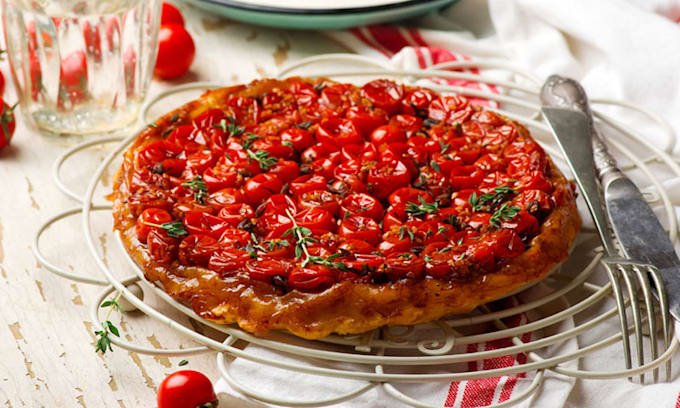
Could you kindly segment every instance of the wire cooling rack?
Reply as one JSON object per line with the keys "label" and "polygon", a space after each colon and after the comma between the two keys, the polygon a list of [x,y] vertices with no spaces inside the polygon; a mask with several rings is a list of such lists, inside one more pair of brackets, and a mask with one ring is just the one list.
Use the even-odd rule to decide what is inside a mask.
{"label": "wire cooling rack", "polygon": [[[216,353],[216,363],[222,377],[232,388],[254,400],[282,406],[324,406],[350,400],[378,386],[394,399],[413,407],[442,406],[419,400],[406,392],[402,384],[458,381],[525,373],[528,384],[494,407],[511,406],[529,397],[541,387],[548,371],[578,379],[598,379],[629,378],[663,366],[679,348],[675,337],[658,357],[639,362],[635,368],[615,367],[606,372],[580,368],[605,349],[619,346],[623,335],[616,331],[618,312],[613,302],[610,283],[597,277],[602,253],[591,229],[584,228],[569,260],[542,282],[508,298],[480,307],[472,313],[413,327],[385,327],[362,335],[332,336],[316,341],[306,341],[285,333],[274,333],[267,337],[257,337],[232,325],[220,325],[201,319],[189,308],[175,301],[159,288],[145,281],[142,270],[128,257],[132,275],[121,277],[126,271],[111,271],[96,247],[93,235],[92,214],[97,211],[111,211],[110,204],[94,204],[93,199],[107,168],[118,158],[136,136],[135,132],[128,138],[111,137],[94,140],[74,147],[58,158],[53,167],[54,182],[61,191],[80,204],[48,219],[36,234],[33,248],[37,258],[46,269],[66,279],[104,287],[99,296],[91,301],[90,314],[96,327],[101,328],[100,304],[119,291],[126,300],[124,309],[137,309],[176,332],[195,341],[196,347],[179,349],[159,349],[140,346],[118,338],[110,339],[118,347],[144,354],[168,356],[184,356],[202,353]],[[456,92],[487,103],[487,107],[526,125],[561,168],[566,168],[539,112],[538,93],[542,80],[504,61],[476,59],[443,63],[423,70],[396,69],[388,63],[348,54],[331,54],[304,59],[283,69],[278,76],[305,75],[360,82],[377,77],[390,77],[406,83],[424,85],[441,92]],[[644,189],[647,199],[664,213],[672,240],[677,241],[677,221],[666,184],[680,180],[680,167],[670,155],[677,141],[670,126],[654,114],[633,105],[613,100],[593,99],[595,107],[613,107],[646,117],[666,139],[665,147],[660,148],[611,116],[595,110],[596,117],[607,129],[608,141],[624,164],[624,168]],[[233,365],[239,361],[319,378],[332,377],[353,380],[354,386],[331,397],[287,399],[245,383],[233,374]],[[40,236],[55,223],[78,213],[81,217],[85,245],[101,271],[96,277],[68,271],[46,259],[40,248]],[[93,146],[117,143],[93,175],[83,196],[76,194],[60,178],[61,166],[76,153]],[[173,319],[143,300],[138,286],[139,282],[168,304],[221,334],[216,338],[199,333]],[[168,111],[167,98],[175,94],[220,86],[212,83],[196,83],[174,88],[154,98],[143,110],[141,123],[150,123],[149,112],[156,106]],[[490,368],[469,363],[491,358],[524,355],[509,366]],[[503,346],[470,352],[470,345],[509,339]]]}

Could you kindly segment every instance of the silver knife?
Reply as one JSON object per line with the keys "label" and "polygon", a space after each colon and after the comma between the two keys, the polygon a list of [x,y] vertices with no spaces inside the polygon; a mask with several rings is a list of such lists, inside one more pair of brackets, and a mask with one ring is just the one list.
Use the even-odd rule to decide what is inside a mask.
{"label": "silver knife", "polygon": [[[618,169],[616,161],[610,154],[593,123],[592,116],[584,90],[576,81],[552,75],[548,80],[541,93],[541,98],[551,106],[559,106],[563,108],[544,108],[543,112],[552,126],[560,121],[564,124],[564,118],[575,115],[581,117],[572,121],[577,124],[585,118],[588,130],[592,136],[592,147],[594,162],[604,194],[606,210],[614,233],[625,255],[630,258],[653,265],[659,270],[665,286],[668,298],[669,311],[676,320],[680,320],[680,260],[668,235],[637,187],[629,178]],[[569,129],[568,125],[559,131],[569,132],[577,129]]]}

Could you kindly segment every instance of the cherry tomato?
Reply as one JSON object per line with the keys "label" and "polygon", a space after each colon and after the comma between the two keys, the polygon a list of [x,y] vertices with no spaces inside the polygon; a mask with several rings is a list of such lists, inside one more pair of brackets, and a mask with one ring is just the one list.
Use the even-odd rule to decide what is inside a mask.
{"label": "cherry tomato", "polygon": [[339,206],[338,199],[334,194],[324,189],[325,190],[317,190],[307,191],[298,196],[298,206],[302,209],[319,208],[327,211],[337,217]]}
{"label": "cherry tomato", "polygon": [[332,153],[338,150],[338,147],[332,144],[324,143],[316,143],[303,151],[301,155],[301,161],[304,163],[308,163],[317,160],[321,158],[328,157]]}
{"label": "cherry tomato", "polygon": [[157,208],[146,208],[138,218],[135,226],[137,237],[140,242],[146,242],[148,234],[153,226],[148,224],[153,224],[160,225],[172,221],[172,216],[166,210]]}
{"label": "cherry tomato", "polygon": [[408,253],[401,253],[401,254],[390,256],[385,259],[385,270],[391,281],[397,281],[404,278],[415,279],[419,279],[423,277],[424,268],[425,264],[424,261],[414,254]]}
{"label": "cherry tomato", "polygon": [[158,408],[186,408],[209,407],[216,407],[218,402],[211,381],[203,374],[199,372],[191,370],[182,370],[171,374],[163,380],[158,389],[157,402]]}
{"label": "cherry tomato", "polygon": [[294,226],[292,221],[288,215],[277,213],[267,213],[258,218],[257,223],[257,230],[268,239],[273,239],[282,238],[285,233],[292,227]]}
{"label": "cherry tomato", "polygon": [[434,199],[430,193],[424,190],[421,190],[410,187],[403,187],[396,190],[389,196],[388,200],[391,205],[412,203],[420,204],[421,200],[428,203],[433,203]]}
{"label": "cherry tomato", "polygon": [[160,25],[176,24],[184,26],[184,19],[182,14],[177,7],[170,3],[162,2],[161,21]]}
{"label": "cherry tomato", "polygon": [[382,205],[377,199],[369,195],[361,193],[348,194],[342,201],[340,208],[341,209],[340,213],[343,218],[353,215],[360,215],[372,218],[376,221],[380,221],[382,219],[384,212]]}
{"label": "cherry tomato", "polygon": [[176,258],[178,247],[176,238],[171,237],[163,230],[159,228],[152,228],[147,235],[147,246],[152,259],[160,264],[167,265],[171,263]]}
{"label": "cherry tomato", "polygon": [[252,205],[255,205],[260,203],[270,196],[274,194],[280,193],[283,186],[283,184],[276,175],[266,173],[262,173],[255,176],[246,181],[244,188],[245,201]]}
{"label": "cherry tomato", "polygon": [[426,111],[430,103],[436,96],[433,92],[426,89],[417,89],[407,93],[402,102],[402,111],[407,112],[412,112],[418,114],[422,112],[422,111]]}
{"label": "cherry tomato", "polygon": [[367,192],[367,188],[364,182],[360,178],[355,175],[353,175],[347,178],[335,180],[329,187],[329,191],[342,195],[346,195],[352,193],[363,193]]}
{"label": "cherry tomato", "polygon": [[244,197],[240,190],[235,188],[227,187],[220,190],[211,194],[210,195],[207,200],[208,204],[221,207],[227,205],[231,204],[240,203],[244,201]]}
{"label": "cherry tomato", "polygon": [[338,246],[338,251],[344,251],[350,254],[371,254],[375,250],[374,246],[363,240],[351,238],[347,238],[345,241]]}
{"label": "cherry tomato", "polygon": [[341,223],[338,231],[339,235],[347,238],[351,238],[363,240],[374,246],[378,244],[381,240],[382,232],[377,222],[371,218],[358,215],[353,215],[343,220]]}
{"label": "cherry tomato", "polygon": [[178,254],[178,258],[181,263],[188,265],[192,265],[207,266],[210,258],[215,251],[219,249],[218,241],[210,235],[192,234],[182,240],[179,246]]}
{"label": "cherry tomato", "polygon": [[230,227],[230,224],[222,218],[214,216],[205,212],[191,211],[186,211],[183,222],[187,230],[191,234],[200,234],[209,235],[216,239],[219,239],[223,232]]}
{"label": "cherry tomato", "polygon": [[321,122],[316,131],[316,140],[321,143],[326,143],[331,145],[342,146],[349,144],[357,144],[363,141],[362,137],[356,126],[351,120],[343,119],[336,117],[331,117]]}
{"label": "cherry tomato", "polygon": [[299,152],[303,151],[314,144],[314,139],[310,131],[296,127],[293,127],[285,130],[279,135],[283,143],[290,143],[293,149]]}
{"label": "cherry tomato", "polygon": [[195,53],[195,46],[192,37],[182,25],[176,24],[162,25],[159,32],[159,38],[158,53],[154,70],[154,74],[159,78],[164,79],[173,79],[184,75],[189,69],[194,59]]}
{"label": "cherry tomato", "polygon": [[[409,251],[413,245],[413,241],[411,237],[408,233],[404,233],[403,236],[398,235],[394,235],[390,236],[379,244],[378,249],[382,254],[387,256],[391,255],[404,253]],[[408,231],[410,232],[410,228]]]}
{"label": "cherry tomato", "polygon": [[274,194],[262,203],[257,209],[256,214],[286,214],[289,212],[294,215],[297,211],[297,207],[295,201],[290,197],[284,194]]}
{"label": "cherry tomato", "polygon": [[354,159],[365,160],[376,160],[378,156],[378,151],[375,145],[367,142],[362,145],[358,144],[353,144],[347,145],[342,147],[341,151],[341,155],[343,159],[350,160]]}
{"label": "cherry tomato", "polygon": [[245,265],[247,261],[251,259],[250,254],[244,250],[229,248],[224,248],[213,253],[210,258],[208,264],[208,268],[220,274],[222,277],[232,275],[238,273]]}
{"label": "cherry tomato", "polygon": [[386,113],[379,109],[373,109],[363,106],[354,106],[348,109],[346,116],[349,119],[354,123],[364,137],[367,137],[376,128],[386,123],[387,119]]}
{"label": "cherry tomato", "polygon": [[388,143],[397,143],[406,142],[406,133],[400,128],[395,126],[389,125],[384,125],[377,128],[371,133],[370,138],[372,142],[378,145]]}
{"label": "cherry tomato", "polygon": [[367,180],[369,190],[376,196],[381,199],[386,199],[392,192],[398,188],[407,186],[410,183],[411,177],[407,168],[402,161],[396,160],[383,160],[374,167],[370,169]]}
{"label": "cherry tomato", "polygon": [[361,89],[362,94],[377,107],[383,109],[389,113],[395,112],[398,108],[403,97],[403,87],[390,80],[379,79],[366,83]]}
{"label": "cherry tomato", "polygon": [[16,105],[11,107],[4,102],[0,99],[2,106],[2,110],[0,113],[0,150],[8,145],[9,145],[15,131],[16,124],[15,120],[14,109]]}
{"label": "cherry tomato", "polygon": [[262,260],[251,259],[246,264],[246,270],[250,277],[254,279],[271,283],[274,276],[281,276],[286,277],[288,274],[291,266],[289,262],[279,259],[260,259]]}
{"label": "cherry tomato", "polygon": [[0,97],[1,99],[4,95],[5,89],[5,78],[1,70],[0,72]]}
{"label": "cherry tomato", "polygon": [[298,267],[293,269],[288,276],[288,284],[292,289],[296,289],[302,292],[319,292],[333,285],[337,280],[337,272],[325,266],[312,264],[305,267]]}
{"label": "cherry tomato", "polygon": [[297,178],[289,183],[289,189],[290,193],[294,196],[298,196],[304,193],[309,191],[320,190],[325,190],[327,181],[325,177],[318,175],[308,174],[310,175],[304,175]]}
{"label": "cherry tomato", "polygon": [[250,241],[251,237],[249,231],[242,229],[229,227],[223,230],[219,238],[219,242],[223,244],[227,244],[228,247],[246,247]]}
{"label": "cherry tomato", "polygon": [[218,213],[218,217],[222,219],[232,227],[238,226],[242,221],[248,218],[253,218],[255,214],[253,209],[250,205],[243,203],[234,203],[232,204],[228,204],[223,206]]}
{"label": "cherry tomato", "polygon": [[320,208],[309,208],[300,212],[295,216],[295,220],[298,226],[307,228],[311,230],[313,234],[320,235],[326,232],[334,231],[336,226],[334,217],[330,212]]}
{"label": "cherry tomato", "polygon": [[59,98],[58,105],[63,108],[68,104],[72,105],[81,102],[86,99],[88,92],[88,83],[87,60],[84,51],[78,51],[67,55],[61,62],[60,71],[60,87]]}

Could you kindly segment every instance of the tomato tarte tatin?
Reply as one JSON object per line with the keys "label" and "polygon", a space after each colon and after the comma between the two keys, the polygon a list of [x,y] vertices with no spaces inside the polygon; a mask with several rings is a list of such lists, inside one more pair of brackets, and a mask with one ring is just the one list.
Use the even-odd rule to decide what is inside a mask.
{"label": "tomato tarte tatin", "polygon": [[523,126],[493,112],[473,105],[460,95],[446,95],[381,79],[359,87],[323,79],[292,78],[285,80],[268,79],[212,91],[166,115],[145,129],[128,149],[114,183],[114,225],[130,255],[144,271],[146,278],[208,320],[236,324],[248,331],[262,334],[273,329],[284,329],[304,338],[319,338],[332,333],[359,333],[385,325],[410,325],[464,312],[513,292],[540,279],[565,258],[580,226],[573,188]]}

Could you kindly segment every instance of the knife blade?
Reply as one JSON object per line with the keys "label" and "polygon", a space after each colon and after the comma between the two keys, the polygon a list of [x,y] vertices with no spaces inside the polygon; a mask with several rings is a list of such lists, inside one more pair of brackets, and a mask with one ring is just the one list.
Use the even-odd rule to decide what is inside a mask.
{"label": "knife blade", "polygon": [[608,177],[604,176],[603,185],[607,210],[614,232],[625,255],[629,257],[655,266],[659,271],[666,287],[670,312],[676,320],[680,320],[680,260],[668,235],[659,220],[634,183],[626,177]]}

